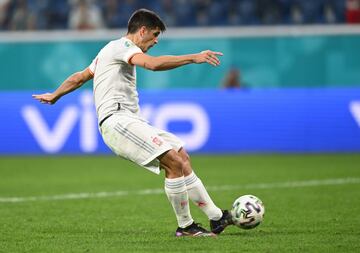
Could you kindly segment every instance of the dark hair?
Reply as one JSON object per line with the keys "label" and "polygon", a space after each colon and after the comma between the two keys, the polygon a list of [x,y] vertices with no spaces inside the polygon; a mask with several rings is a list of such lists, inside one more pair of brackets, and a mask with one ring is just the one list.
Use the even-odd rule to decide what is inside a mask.
{"label": "dark hair", "polygon": [[163,33],[166,29],[164,22],[161,19],[155,12],[145,9],[139,9],[134,12],[131,16],[128,22],[128,34],[132,34],[137,32],[142,26],[144,26],[150,29],[155,29],[158,27]]}

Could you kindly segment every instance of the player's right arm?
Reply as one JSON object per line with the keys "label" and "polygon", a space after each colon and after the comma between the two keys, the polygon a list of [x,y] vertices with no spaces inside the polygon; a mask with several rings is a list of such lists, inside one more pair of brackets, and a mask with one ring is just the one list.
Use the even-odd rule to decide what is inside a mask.
{"label": "player's right arm", "polygon": [[82,86],[84,83],[93,78],[93,74],[88,67],[82,71],[78,72],[77,72],[68,77],[53,93],[36,94],[32,95],[33,97],[42,103],[47,104],[53,104],[63,96]]}

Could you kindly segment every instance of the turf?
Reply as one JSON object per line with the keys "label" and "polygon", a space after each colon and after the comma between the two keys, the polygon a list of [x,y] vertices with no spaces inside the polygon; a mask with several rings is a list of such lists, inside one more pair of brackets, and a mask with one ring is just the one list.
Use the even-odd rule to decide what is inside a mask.
{"label": "turf", "polygon": [[[231,226],[222,234],[216,238],[174,238],[176,222],[170,205],[163,193],[139,194],[138,190],[163,188],[163,175],[157,176],[121,159],[111,156],[95,157],[0,157],[0,209],[0,252],[303,252],[357,252],[360,247],[360,154],[332,154],[330,155],[252,155],[230,156],[193,156],[193,166],[204,183],[211,189],[210,193],[216,203],[223,208],[228,208],[237,197],[244,194],[254,194],[262,199],[266,207],[265,221],[258,227],[252,230],[243,230]],[[39,199],[40,196],[50,196],[81,193],[115,192],[124,191],[124,195],[88,197],[82,199]],[[208,227],[207,217],[192,205],[192,213],[195,220]],[[10,203],[3,200],[10,197],[22,197],[21,202]]]}

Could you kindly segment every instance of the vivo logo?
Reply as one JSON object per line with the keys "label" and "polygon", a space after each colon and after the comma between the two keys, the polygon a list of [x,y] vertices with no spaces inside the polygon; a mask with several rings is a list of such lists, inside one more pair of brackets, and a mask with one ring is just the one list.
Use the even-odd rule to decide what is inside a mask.
{"label": "vivo logo", "polygon": [[206,112],[200,105],[195,103],[184,102],[182,103],[167,103],[155,108],[151,104],[146,104],[142,105],[142,115],[155,127],[169,131],[169,124],[172,122],[181,121],[185,121],[189,122],[192,126],[191,131],[186,133],[175,133],[179,138],[185,142],[185,146],[188,151],[193,151],[199,149],[207,142],[210,132],[210,122],[208,116]]}
{"label": "vivo logo", "polygon": [[360,101],[352,101],[349,106],[350,112],[351,112],[353,117],[357,123],[360,128]]}
{"label": "vivo logo", "polygon": [[55,153],[60,151],[66,142],[72,131],[74,131],[75,124],[80,120],[79,135],[79,142],[81,151],[86,152],[93,152],[97,149],[98,143],[98,139],[97,120],[95,115],[93,101],[91,92],[84,92],[80,94],[80,105],[70,105],[65,107],[54,124],[51,130],[46,121],[36,106],[24,106],[21,111],[22,117],[23,117],[33,136],[41,148],[48,153]]}
{"label": "vivo logo", "polygon": [[[74,131],[78,131],[80,151],[87,153],[96,152],[101,138],[98,132],[97,120],[94,108],[92,93],[88,91],[80,93],[79,100],[79,104],[72,104],[65,107],[60,113],[52,127],[50,127],[39,110],[37,106],[27,105],[21,108],[21,114],[34,138],[45,153],[57,153],[63,148],[70,135]],[[187,150],[192,151],[199,149],[207,142],[210,131],[210,124],[208,116],[205,110],[199,105],[195,103],[183,102],[179,103],[165,103],[157,107],[150,104],[142,104],[142,114],[150,123],[156,127],[167,130],[171,122],[181,121],[185,121],[191,124],[191,131],[184,133],[174,133],[185,142]],[[79,123],[79,128],[74,127]]]}

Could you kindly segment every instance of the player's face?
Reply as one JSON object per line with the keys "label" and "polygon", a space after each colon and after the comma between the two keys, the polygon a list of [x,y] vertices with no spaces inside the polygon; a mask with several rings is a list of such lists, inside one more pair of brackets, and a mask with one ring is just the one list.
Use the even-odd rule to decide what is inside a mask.
{"label": "player's face", "polygon": [[144,34],[143,32],[142,47],[143,52],[146,52],[152,47],[156,44],[158,43],[158,37],[160,33],[160,29],[158,28],[154,29],[145,29]]}

